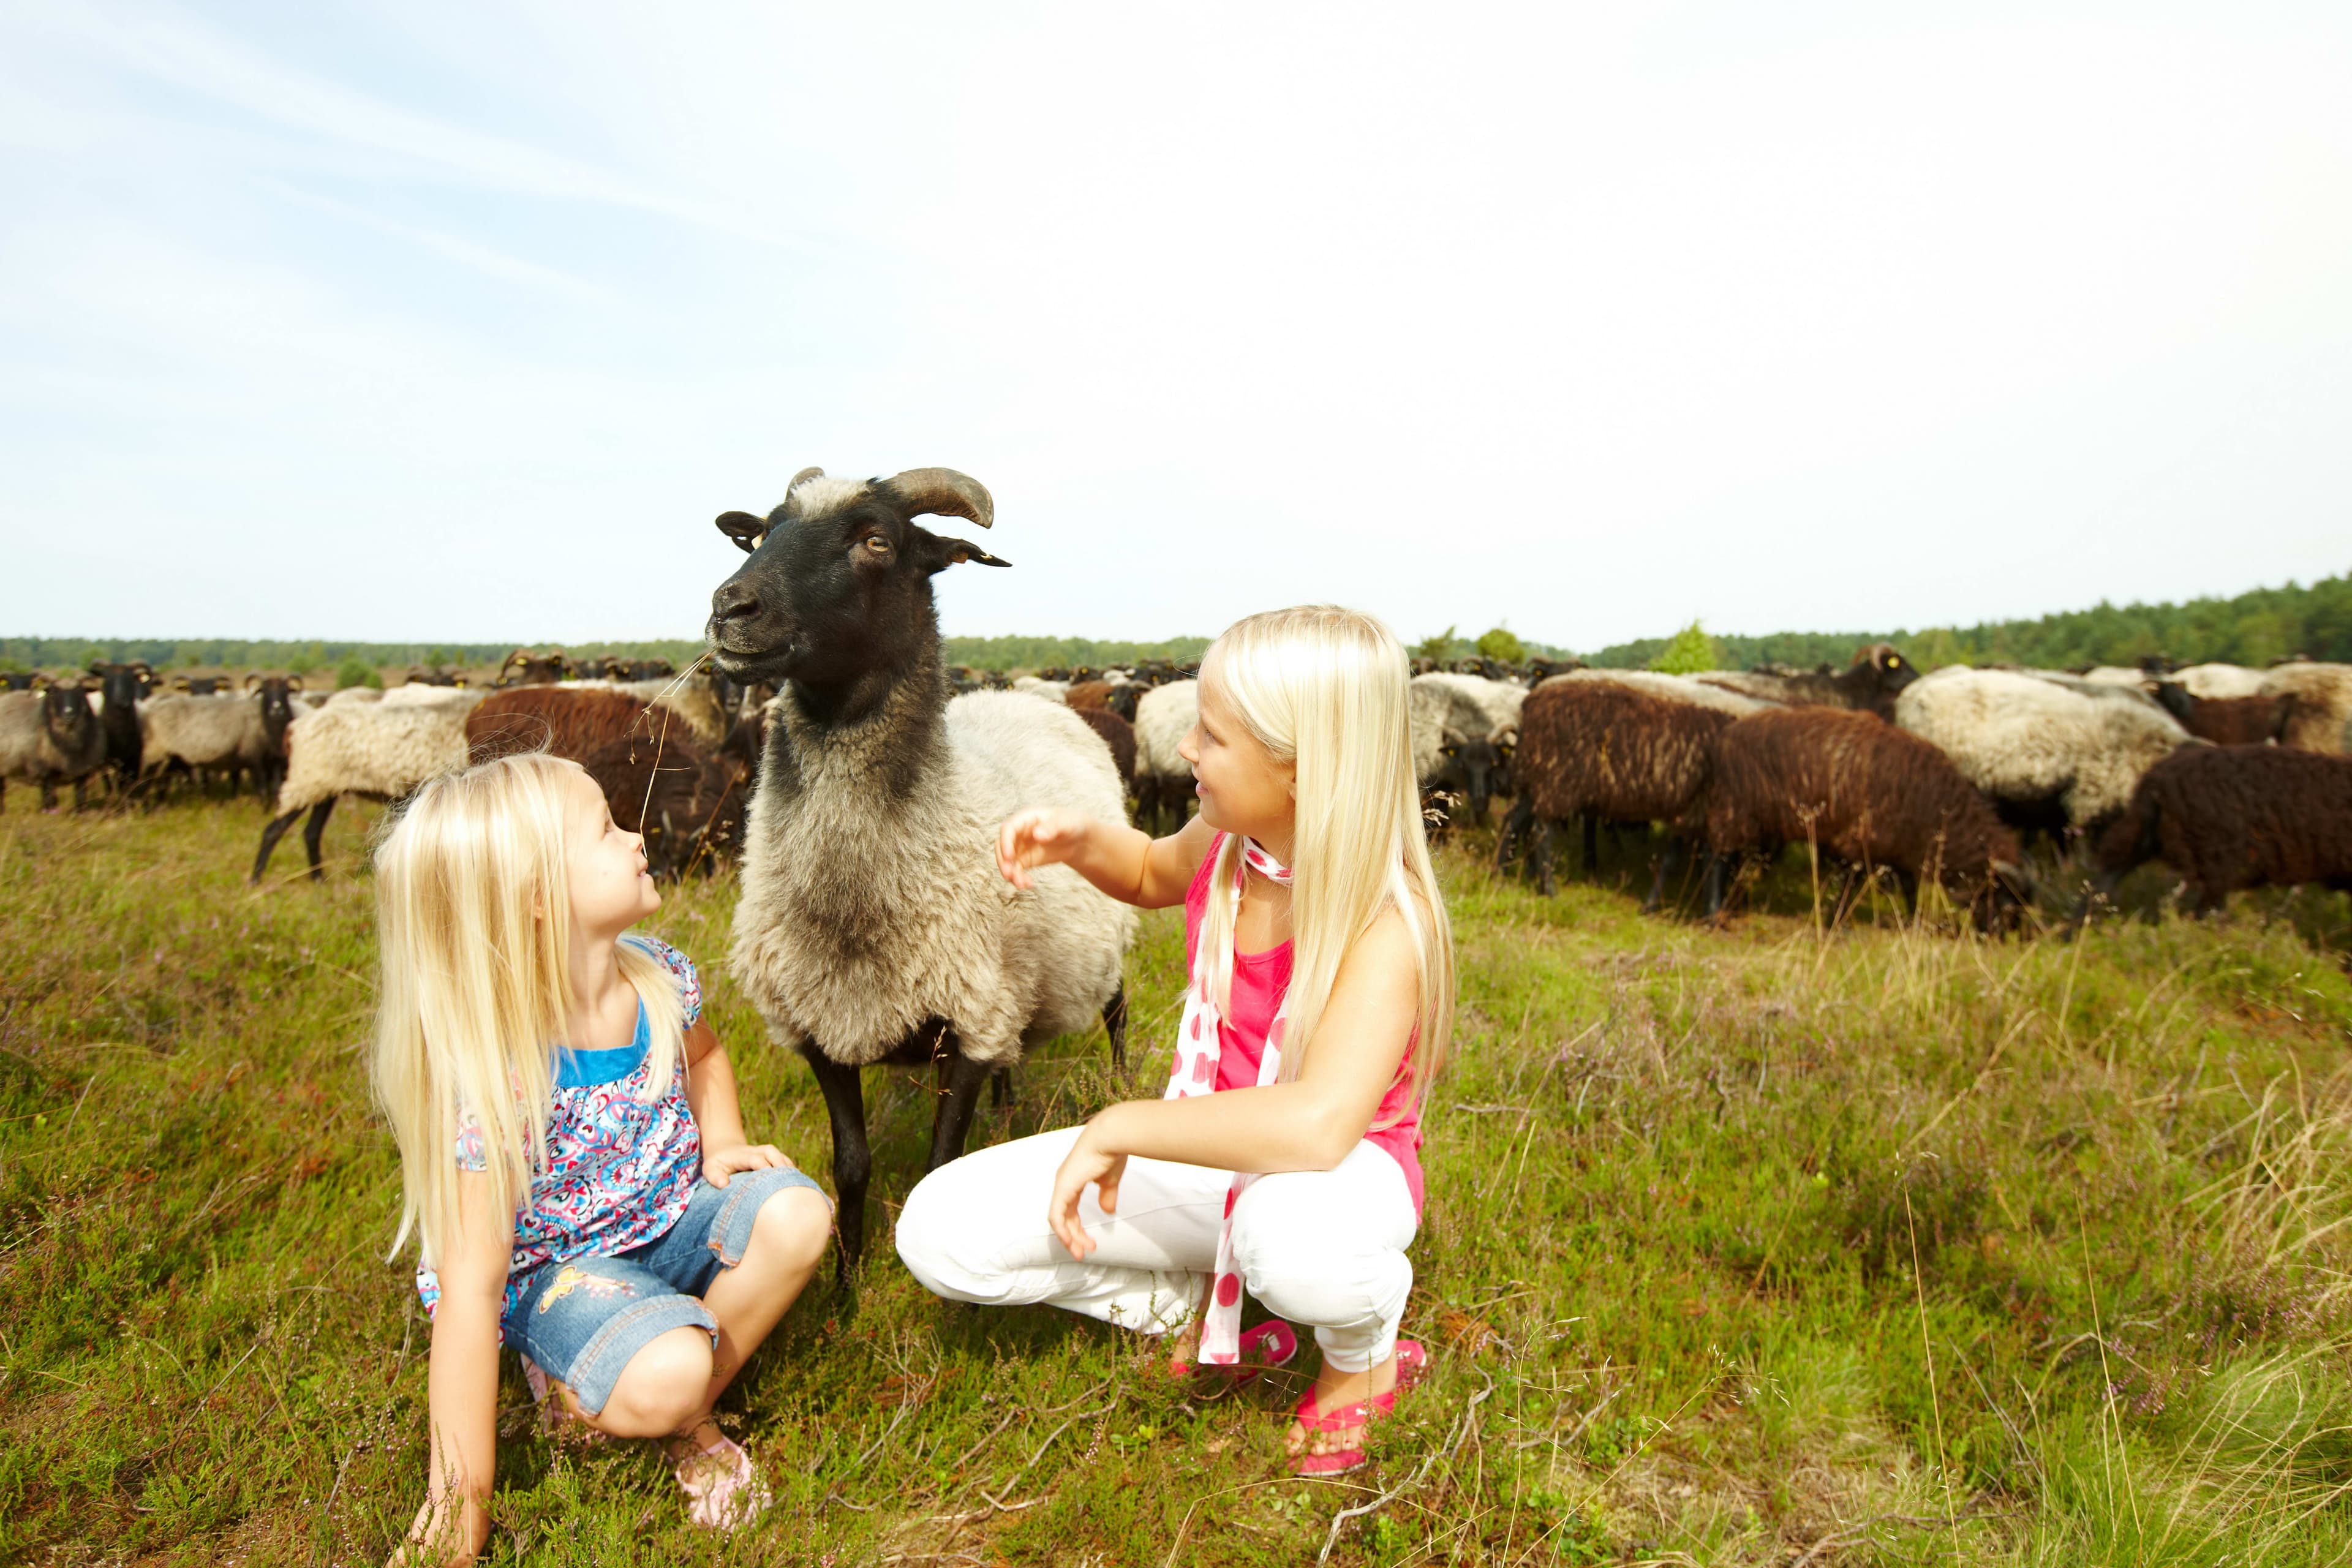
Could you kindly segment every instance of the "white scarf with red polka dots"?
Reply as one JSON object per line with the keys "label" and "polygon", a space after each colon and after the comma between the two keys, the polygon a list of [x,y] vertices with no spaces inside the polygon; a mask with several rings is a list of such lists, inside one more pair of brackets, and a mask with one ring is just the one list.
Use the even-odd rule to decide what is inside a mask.
{"label": "white scarf with red polka dots", "polygon": [[[1294,873],[1246,836],[1241,840],[1244,871],[1234,879],[1232,916],[1225,922],[1219,952],[1212,953],[1204,942],[1196,954],[1179,1030],[1174,1067],[1164,1098],[1189,1098],[1214,1091],[1221,1047],[1221,1016],[1216,999],[1220,975],[1230,982],[1243,882],[1251,870],[1282,885],[1291,883]],[[1233,1215],[1238,1197],[1256,1177],[1255,1173],[1236,1173],[1226,1196],[1209,1299],[1197,1352],[1202,1364],[1231,1364],[1238,1363],[1242,1283],[1234,1265]],[[1255,1082],[1261,1087],[1275,1083],[1279,1071],[1288,996],[1287,988],[1268,1029]]]}

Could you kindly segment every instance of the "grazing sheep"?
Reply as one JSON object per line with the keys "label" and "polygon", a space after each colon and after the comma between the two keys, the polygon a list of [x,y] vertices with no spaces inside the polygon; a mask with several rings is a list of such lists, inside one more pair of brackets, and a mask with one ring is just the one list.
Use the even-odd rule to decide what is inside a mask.
{"label": "grazing sheep", "polygon": [[[1738,718],[1765,710],[1769,705],[1686,679],[1651,672],[1582,669],[1547,679],[1528,695],[1522,708],[1512,768],[1518,798],[1498,837],[1497,869],[1506,869],[1522,840],[1540,893],[1553,893],[1552,836],[1556,827],[1582,817],[1587,872],[1597,862],[1597,825],[1663,822],[1679,839],[1696,837],[1701,826],[1715,737]],[[1670,856],[1660,855],[1654,865],[1653,887],[1644,906],[1654,908],[1662,900]]]}
{"label": "grazing sheep", "polygon": [[[1863,713],[1817,708],[1764,711],[1732,722],[1715,738],[1713,777],[1706,791],[1706,823],[1710,849],[1708,912],[1720,912],[1727,858],[1780,842],[1809,840],[1852,868],[1895,868],[1914,910],[1919,877],[1934,875],[1985,931],[2002,924],[2023,898],[2018,839],[1942,752],[1923,740]],[[1853,887],[1850,881],[1837,910],[1842,916]]]}
{"label": "grazing sheep", "polygon": [[2296,659],[2276,665],[2263,674],[2259,694],[2283,699],[2287,710],[2280,737],[2281,745],[2302,751],[2331,754],[2352,753],[2352,665]]}
{"label": "grazing sheep", "polygon": [[2188,747],[2154,764],[2140,780],[2126,811],[2098,841],[2099,871],[2076,916],[2086,920],[2094,898],[2110,898],[2123,876],[2151,858],[2161,858],[2186,879],[2200,915],[2220,909],[2231,891],[2267,885],[2288,886],[2315,882],[2352,891],[2352,759],[2269,746]]}
{"label": "grazing sheep", "polygon": [[1845,672],[1832,673],[1827,663],[1810,672],[1773,670],[1700,672],[1692,679],[1754,700],[1786,706],[1819,706],[1868,711],[1891,720],[1898,694],[1918,678],[1916,668],[1889,644],[1878,641],[1858,648]]}
{"label": "grazing sheep", "polygon": [[1198,713],[1198,684],[1196,679],[1157,685],[1139,698],[1135,723],[1137,753],[1135,768],[1136,825],[1157,833],[1162,814],[1172,816],[1175,828],[1181,829],[1197,798],[1191,765],[1180,753],[1179,745],[1196,724]]}
{"label": "grazing sheep", "polygon": [[1126,1007],[1120,970],[1136,917],[1065,866],[1044,868],[1032,889],[1013,890],[994,867],[995,835],[1005,817],[1026,805],[1057,806],[1115,822],[1123,814],[1120,789],[1107,747],[1067,707],[1019,693],[979,692],[949,700],[930,578],[958,562],[1006,565],[975,544],[916,526],[918,515],[956,515],[988,527],[993,504],[979,483],[949,469],[927,468],[858,482],[803,470],[768,518],[730,511],[717,521],[752,558],[715,590],[707,633],[718,668],[734,679],[780,684],[751,812],[730,958],[734,973],[778,1042],[799,1050],[814,1072],[831,1116],[843,1273],[862,1256],[864,1200],[870,1173],[860,1068],[886,1061],[933,1061],[944,1075],[928,1163],[934,1169],[961,1153],[981,1082],[1043,1038],[1103,1021],[1122,1062]]}
{"label": "grazing sheep", "polygon": [[1507,764],[1517,736],[1527,689],[1482,676],[1437,672],[1412,677],[1407,689],[1416,773],[1426,793],[1460,794],[1468,806],[1472,822],[1483,822],[1489,797],[1511,793]]}
{"label": "grazing sheep", "polygon": [[2155,687],[2156,700],[2194,738],[2221,745],[2257,745],[2278,741],[2283,732],[2289,705],[2283,697],[2200,698],[2176,680],[2165,679]]}
{"label": "grazing sheep", "polygon": [[12,779],[38,785],[41,810],[55,810],[58,783],[72,783],[77,810],[86,805],[88,778],[107,764],[107,738],[81,680],[42,680],[34,689],[0,694],[0,809],[5,809],[5,784]]}
{"label": "grazing sheep", "polygon": [[1906,687],[1895,703],[1895,724],[1941,748],[1970,783],[1990,798],[2003,820],[2021,829],[2041,829],[2058,837],[2094,831],[2123,811],[2141,773],[2190,739],[2179,722],[2136,689],[2083,683],[2080,689],[2021,672],[1945,667]]}
{"label": "grazing sheep", "polygon": [[1082,721],[1100,737],[1111,752],[1115,769],[1120,778],[1123,790],[1132,790],[1136,762],[1137,743],[1134,729],[1126,720],[1106,708],[1078,708],[1073,710]]}
{"label": "grazing sheep", "polygon": [[643,834],[649,868],[657,879],[681,876],[706,859],[736,855],[741,847],[748,808],[749,784],[741,765],[707,755],[684,735],[658,741],[641,734],[607,742],[576,759],[604,793],[614,821],[625,829]]}
{"label": "grazing sheep", "polygon": [[2264,672],[2234,665],[2221,663],[2204,663],[2172,670],[2168,678],[2186,688],[2192,695],[2201,699],[2228,700],[2262,695],[2264,689]]}
{"label": "grazing sheep", "polygon": [[137,717],[142,731],[142,774],[151,780],[175,764],[194,772],[201,788],[210,775],[225,776],[234,795],[240,773],[250,773],[264,798],[274,797],[284,777],[288,731],[296,716],[289,680],[256,674],[249,676],[246,696],[158,696],[139,706]]}
{"label": "grazing sheep", "polygon": [[467,713],[463,725],[470,756],[478,760],[520,751],[545,751],[577,762],[612,743],[635,736],[651,738],[646,704],[632,696],[604,688],[537,686],[513,688],[490,693]]}
{"label": "grazing sheep", "polygon": [[278,841],[304,810],[310,811],[303,836],[312,879],[322,879],[320,839],[336,799],[345,793],[389,801],[404,797],[427,778],[465,766],[467,758],[466,719],[486,692],[416,685],[401,687],[373,701],[336,700],[295,720],[288,730],[288,772],[278,794],[274,816],[263,830],[250,879],[258,884]]}

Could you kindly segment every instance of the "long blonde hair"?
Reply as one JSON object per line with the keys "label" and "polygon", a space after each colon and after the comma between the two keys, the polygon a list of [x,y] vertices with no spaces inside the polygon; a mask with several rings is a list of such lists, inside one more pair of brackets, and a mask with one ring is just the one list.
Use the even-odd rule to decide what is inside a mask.
{"label": "long blonde hair", "polygon": [[[403,1166],[404,1206],[392,1257],[415,1231],[428,1268],[457,1220],[455,1142],[462,1115],[478,1121],[496,1213],[514,1213],[545,1160],[556,1047],[569,1014],[572,936],[564,844],[564,784],[583,773],[575,763],[537,752],[501,757],[427,781],[393,821],[374,853],[382,973],[372,1071],[375,1097],[393,1128]],[[668,1090],[681,1052],[682,1005],[666,967],[626,940],[618,945],[619,967],[644,1002],[651,1042],[643,1096],[649,1103]]]}
{"label": "long blonde hair", "polygon": [[[1280,763],[1296,765],[1297,779],[1292,893],[1293,958],[1280,1079],[1291,1081],[1302,1069],[1345,952],[1387,908],[1398,910],[1416,942],[1420,1022],[1410,1057],[1416,1105],[1450,1048],[1454,979],[1450,924],[1428,850],[1412,751],[1405,651],[1390,628],[1370,615],[1334,605],[1307,605],[1254,615],[1227,628],[1202,658],[1201,679],[1216,689],[1252,735]],[[1199,942],[1210,955],[1231,951],[1234,880],[1241,873],[1241,839],[1228,835],[1216,857]]]}

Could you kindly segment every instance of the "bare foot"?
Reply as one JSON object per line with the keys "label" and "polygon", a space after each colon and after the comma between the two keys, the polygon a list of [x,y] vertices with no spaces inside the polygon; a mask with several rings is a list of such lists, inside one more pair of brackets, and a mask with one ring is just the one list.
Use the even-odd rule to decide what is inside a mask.
{"label": "bare foot", "polygon": [[[1396,1355],[1392,1352],[1391,1357],[1362,1373],[1339,1371],[1326,1363],[1318,1372],[1314,1389],[1314,1410],[1326,1413],[1394,1391],[1397,1379]],[[1306,1454],[1319,1454],[1360,1446],[1360,1424],[1332,1431],[1310,1431],[1295,1420],[1286,1436],[1286,1451],[1294,1458]]]}

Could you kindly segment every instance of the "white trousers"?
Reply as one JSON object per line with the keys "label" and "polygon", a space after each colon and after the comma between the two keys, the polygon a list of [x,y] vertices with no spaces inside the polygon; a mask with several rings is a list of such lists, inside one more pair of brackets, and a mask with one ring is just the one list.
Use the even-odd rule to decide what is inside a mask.
{"label": "white trousers", "polygon": [[[908,1269],[929,1289],[946,1299],[988,1305],[1049,1304],[1150,1334],[1183,1327],[1201,1301],[1213,1264],[1232,1172],[1176,1163],[1131,1157],[1120,1184],[1116,1215],[1103,1214],[1092,1185],[1081,1196],[1078,1217],[1098,1248],[1080,1262],[1055,1237],[1045,1215],[1054,1177],[1081,1131],[1073,1127],[994,1146],[963,1157],[927,1175],[910,1194],[897,1222],[896,1245]],[[1245,1190],[1234,1214],[1236,1263],[1250,1293],[1272,1312],[1314,1332],[1328,1364],[1341,1371],[1365,1371],[1389,1358],[1413,1276],[1406,1251],[1418,1224],[1403,1173],[1385,1150],[1361,1142],[1331,1171],[1265,1174]]]}

